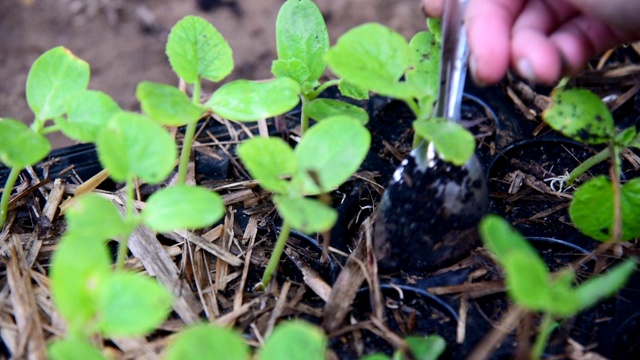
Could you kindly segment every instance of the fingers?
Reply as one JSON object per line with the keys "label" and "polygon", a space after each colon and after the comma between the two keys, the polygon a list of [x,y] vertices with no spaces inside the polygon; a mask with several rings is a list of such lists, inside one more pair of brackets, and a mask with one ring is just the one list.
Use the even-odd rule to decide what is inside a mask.
{"label": "fingers", "polygon": [[438,18],[442,17],[444,5],[444,0],[423,0],[423,8],[424,12],[427,17]]}

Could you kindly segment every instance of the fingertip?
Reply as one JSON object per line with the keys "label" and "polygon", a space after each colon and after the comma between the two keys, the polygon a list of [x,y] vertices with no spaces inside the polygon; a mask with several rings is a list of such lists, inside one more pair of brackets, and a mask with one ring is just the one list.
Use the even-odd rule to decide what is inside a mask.
{"label": "fingertip", "polygon": [[549,39],[546,35],[532,31],[522,31],[514,34],[512,45],[512,57],[513,61],[512,65],[520,76],[532,82],[550,85],[556,83],[560,78],[562,73],[563,65],[561,53],[558,49]]}
{"label": "fingertip", "polygon": [[443,14],[443,10],[444,0],[422,0],[423,5],[422,7],[424,14],[428,17],[437,18],[441,18]]}

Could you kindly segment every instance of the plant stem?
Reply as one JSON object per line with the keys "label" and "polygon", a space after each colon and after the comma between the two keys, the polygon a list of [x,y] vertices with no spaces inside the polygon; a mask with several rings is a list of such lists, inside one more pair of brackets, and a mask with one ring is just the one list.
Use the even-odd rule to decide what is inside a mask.
{"label": "plant stem", "polygon": [[49,134],[58,131],[60,131],[60,127],[57,125],[51,125],[53,126],[46,127],[42,129],[40,133],[43,135]]}
{"label": "plant stem", "polygon": [[[135,185],[134,178],[132,177],[127,179],[125,189],[126,187],[126,213],[125,217],[128,224],[133,223],[134,216],[133,211],[134,202],[135,198]],[[116,266],[116,270],[119,271],[124,268],[124,264],[128,249],[128,241],[132,231],[127,231],[127,233],[122,235],[118,248],[117,261]]]}
{"label": "plant stem", "polygon": [[[195,134],[197,127],[197,121],[187,124],[185,132],[183,139],[183,144],[180,159],[178,174],[177,185],[184,185],[186,181],[186,177],[189,160],[192,146]],[[200,93],[201,89],[201,82],[199,77],[194,84],[192,99],[193,104],[199,104]]]}
{"label": "plant stem", "polygon": [[340,83],[341,79],[333,79],[335,80],[330,80],[322,84],[314,91],[310,94],[309,95],[307,100],[312,100],[316,98],[325,90],[331,86],[336,86]]}
{"label": "plant stem", "polygon": [[548,340],[552,332],[555,328],[556,323],[553,320],[553,316],[546,312],[543,316],[542,322],[539,329],[538,335],[532,349],[531,359],[541,359],[542,356],[548,342]]}
{"label": "plant stem", "polygon": [[309,127],[309,116],[305,113],[307,112],[302,111],[301,114],[301,135],[304,135],[308,129]]}
{"label": "plant stem", "polygon": [[601,162],[605,160],[611,156],[611,150],[609,146],[598,153],[589,158],[570,172],[567,182],[569,186],[573,184],[578,178],[592,167]]}
{"label": "plant stem", "polygon": [[5,184],[0,201],[0,230],[4,225],[7,217],[9,200],[10,200],[12,190],[19,175],[22,169],[13,167],[10,172]]}
{"label": "plant stem", "polygon": [[286,221],[284,221],[281,230],[266,268],[263,275],[262,280],[262,287],[266,288],[276,270],[281,258],[282,254],[290,233],[291,228],[290,224]]}

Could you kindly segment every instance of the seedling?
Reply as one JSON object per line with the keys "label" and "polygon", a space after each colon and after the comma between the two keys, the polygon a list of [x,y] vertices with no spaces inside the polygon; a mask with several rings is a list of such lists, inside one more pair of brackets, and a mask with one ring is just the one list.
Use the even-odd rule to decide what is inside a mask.
{"label": "seedling", "polygon": [[346,116],[333,116],[322,121],[310,129],[294,150],[280,138],[253,138],[240,145],[237,153],[251,175],[259,182],[262,187],[274,193],[273,200],[279,213],[283,219],[282,228],[262,279],[262,285],[266,287],[276,269],[291,229],[295,229],[307,233],[313,233],[327,231],[332,227],[337,219],[336,211],[319,200],[304,197],[326,193],[336,188],[356,172],[366,155],[370,144],[370,134],[359,120]]}
{"label": "seedling", "polygon": [[[425,337],[411,336],[404,339],[405,342],[412,359],[419,360],[437,360],[444,351],[446,347],[445,341],[440,336],[434,335]],[[399,349],[394,352],[392,358],[384,354],[378,353],[366,356],[361,360],[402,360],[407,358],[405,352],[401,349]]]}
{"label": "seedling", "polygon": [[[593,145],[606,144],[606,148],[584,162],[570,172],[565,182],[570,185],[580,176],[593,166],[607,159],[612,159],[611,177],[598,176],[581,185],[575,193],[569,211],[572,220],[582,232],[600,241],[611,241],[628,240],[640,236],[640,226],[636,220],[640,214],[640,179],[634,179],[620,185],[622,171],[620,154],[627,148],[640,148],[640,136],[633,126],[617,133],[612,115],[602,100],[596,94],[584,89],[568,89],[558,88],[552,95],[552,104],[543,114],[544,120],[554,129],[575,140]],[[592,204],[599,204],[595,208]]]}
{"label": "seedling", "polygon": [[594,305],[601,300],[615,294],[626,282],[636,269],[636,260],[628,259],[615,266],[604,275],[589,279],[576,286],[572,285],[575,275],[573,270],[567,269],[551,274],[544,262],[531,245],[513,228],[503,219],[494,215],[489,215],[482,222],[480,226],[480,233],[483,241],[487,247],[495,256],[498,262],[504,270],[506,276],[505,280],[509,295],[517,305],[530,311],[542,313],[542,320],[537,338],[532,351],[532,358],[540,359],[555,325],[555,320],[570,317]]}

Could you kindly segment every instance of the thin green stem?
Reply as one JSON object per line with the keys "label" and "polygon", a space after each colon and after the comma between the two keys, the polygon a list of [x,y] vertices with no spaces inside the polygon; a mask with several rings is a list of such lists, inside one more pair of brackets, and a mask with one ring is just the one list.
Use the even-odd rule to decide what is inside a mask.
{"label": "thin green stem", "polygon": [[51,125],[53,126],[46,127],[42,129],[40,133],[43,135],[49,134],[58,131],[62,130],[61,129],[58,125]]}
{"label": "thin green stem", "polygon": [[578,178],[592,167],[601,162],[605,160],[611,156],[611,150],[609,146],[598,153],[589,158],[570,172],[567,182],[569,186],[575,182]]}
{"label": "thin green stem", "polygon": [[272,253],[262,278],[262,287],[266,288],[276,270],[279,263],[287,241],[290,233],[291,227],[289,223],[285,220],[283,224]]}
{"label": "thin green stem", "polygon": [[[126,208],[126,212],[125,216],[127,224],[132,224],[134,220],[134,215],[133,211],[135,196],[135,185],[134,178],[130,177],[126,182],[126,202],[125,206]],[[121,237],[120,242],[118,247],[117,260],[116,270],[121,271],[124,267],[125,260],[128,250],[128,243],[131,232],[129,231]]]}
{"label": "thin green stem", "polygon": [[302,111],[301,114],[301,135],[303,135],[305,134],[309,127],[309,117],[306,112]]}
{"label": "thin green stem", "polygon": [[[183,139],[183,144],[180,159],[178,174],[177,185],[184,185],[186,181],[187,170],[193,142],[194,138],[197,128],[197,121],[187,124],[185,132]],[[192,100],[193,104],[199,104],[200,93],[201,89],[201,82],[199,77],[195,82],[193,91]]]}
{"label": "thin green stem", "polygon": [[541,358],[546,347],[550,336],[556,326],[556,324],[551,314],[545,313],[543,316],[542,322],[539,329],[537,338],[532,349],[531,359],[537,360]]}
{"label": "thin green stem", "polygon": [[339,79],[333,79],[335,80],[330,80],[322,84],[315,90],[311,93],[309,95],[307,100],[312,100],[316,98],[325,90],[330,87],[339,85],[339,84],[341,80]]}
{"label": "thin green stem", "polygon": [[5,186],[0,199],[0,230],[4,225],[7,217],[9,200],[10,200],[12,190],[22,169],[13,167],[15,168],[12,168],[6,181]]}

